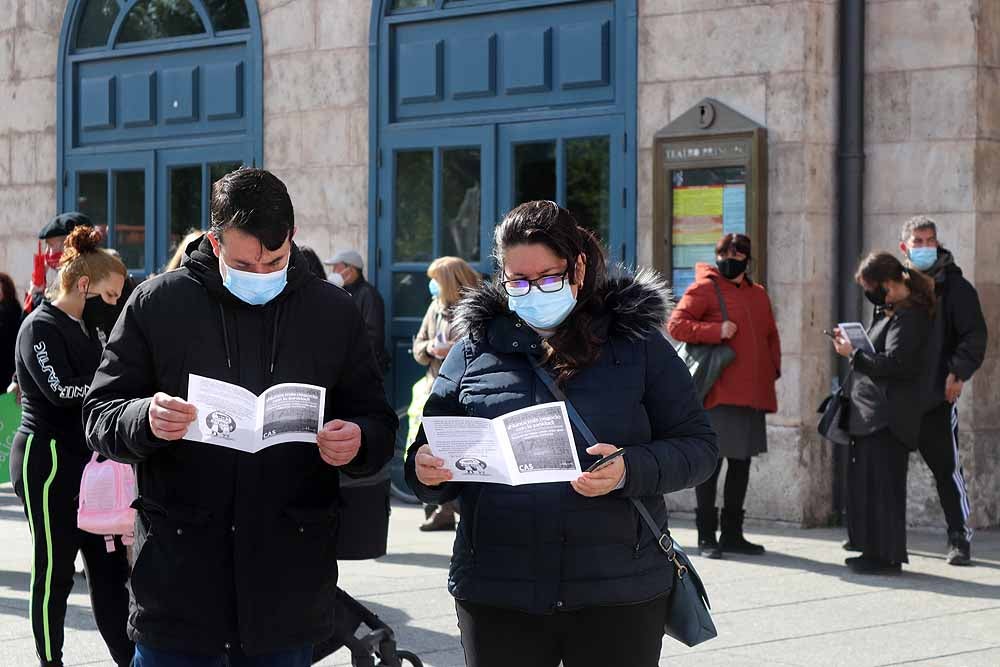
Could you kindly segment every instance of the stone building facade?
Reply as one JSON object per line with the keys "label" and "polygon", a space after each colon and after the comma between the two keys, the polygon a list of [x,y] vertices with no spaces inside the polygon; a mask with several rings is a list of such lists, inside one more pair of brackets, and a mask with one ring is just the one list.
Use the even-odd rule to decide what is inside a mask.
{"label": "stone building facade", "polygon": [[[705,97],[715,98],[768,129],[767,282],[782,337],[783,354],[778,413],[768,418],[769,454],[754,460],[747,510],[751,516],[817,526],[833,518],[833,450],[815,435],[816,407],[829,390],[835,364],[821,331],[832,319],[837,225],[838,39],[839,2],[835,0],[620,0],[611,3],[635,28],[635,91],[631,100],[637,123],[633,162],[634,206],[635,259],[644,264],[653,260],[653,135]],[[867,1],[865,107],[865,249],[896,249],[900,223],[911,215],[924,212],[939,220],[941,237],[979,291],[993,336],[986,364],[961,398],[961,450],[977,527],[1000,524],[1000,273],[995,250],[1000,242],[1000,3],[989,0],[871,0]],[[378,90],[370,88],[374,35],[371,3],[361,0],[258,0],[262,42],[262,163],[287,182],[296,210],[300,241],[323,254],[353,246],[373,257],[371,195],[373,133],[370,124]],[[61,177],[57,170],[57,70],[66,3],[47,0],[0,0],[0,267],[25,288],[38,227],[56,211]],[[909,518],[912,524],[944,527],[931,477],[917,456],[911,465]],[[694,493],[681,493],[671,500],[677,510],[692,509]]]}

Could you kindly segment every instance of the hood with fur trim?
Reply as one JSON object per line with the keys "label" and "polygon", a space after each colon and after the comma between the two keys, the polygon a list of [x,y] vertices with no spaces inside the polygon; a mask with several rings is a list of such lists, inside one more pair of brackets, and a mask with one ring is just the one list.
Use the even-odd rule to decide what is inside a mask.
{"label": "hood with fur trim", "polygon": [[[669,318],[674,303],[671,291],[662,275],[647,267],[635,272],[620,267],[611,272],[602,289],[605,314],[601,319],[607,322],[607,335],[639,340],[661,330]],[[475,340],[485,337],[490,324],[496,319],[517,320],[507,306],[508,297],[501,287],[493,281],[486,281],[477,288],[467,293],[455,308],[454,328],[462,336],[469,336]]]}

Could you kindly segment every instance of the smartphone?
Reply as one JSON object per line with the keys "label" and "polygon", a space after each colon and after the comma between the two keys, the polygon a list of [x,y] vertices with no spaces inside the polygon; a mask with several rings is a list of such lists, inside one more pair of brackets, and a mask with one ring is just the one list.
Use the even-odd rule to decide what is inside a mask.
{"label": "smartphone", "polygon": [[831,330],[823,329],[822,332],[823,334],[832,339],[836,339],[836,334],[832,331]]}
{"label": "smartphone", "polygon": [[625,449],[621,448],[602,458],[589,467],[585,472],[595,472],[605,467],[618,458],[624,455]]}

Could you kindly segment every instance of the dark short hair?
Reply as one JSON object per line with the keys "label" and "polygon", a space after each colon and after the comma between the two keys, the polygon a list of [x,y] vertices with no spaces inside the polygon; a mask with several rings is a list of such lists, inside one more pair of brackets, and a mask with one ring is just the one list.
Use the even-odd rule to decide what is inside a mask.
{"label": "dark short hair", "polygon": [[730,233],[722,237],[716,246],[716,255],[725,255],[731,250],[746,256],[748,260],[752,259],[752,246],[750,238],[744,234],[734,233]]}
{"label": "dark short hair", "polygon": [[327,280],[327,275],[321,260],[313,249],[307,246],[300,246],[299,250],[305,260],[306,265],[311,273],[323,280]]}
{"label": "dark short hair", "polygon": [[936,238],[937,230],[935,221],[929,217],[924,215],[918,215],[908,219],[903,225],[901,231],[901,241],[906,243],[912,236],[914,231],[930,229],[934,234]]}
{"label": "dark short hair", "polygon": [[270,251],[278,249],[290,236],[294,228],[294,210],[286,188],[282,181],[266,170],[244,167],[227,174],[214,184],[212,193],[210,230],[221,242],[223,233],[229,229],[236,229],[254,236]]}

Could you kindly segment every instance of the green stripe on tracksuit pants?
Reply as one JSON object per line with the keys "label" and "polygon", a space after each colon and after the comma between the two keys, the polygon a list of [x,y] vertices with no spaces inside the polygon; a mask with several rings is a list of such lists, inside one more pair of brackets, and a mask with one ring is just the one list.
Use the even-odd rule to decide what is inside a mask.
{"label": "green stripe on tracksuit pants", "polygon": [[82,472],[89,458],[82,443],[74,444],[72,456],[55,438],[46,434],[17,432],[13,443],[10,462],[14,490],[23,503],[33,542],[33,559],[30,586],[30,620],[40,663],[44,666],[62,666],[64,630],[69,595],[73,587],[76,554],[82,553],[96,623],[116,664],[122,666],[129,664],[133,654],[133,646],[126,634],[129,601],[127,588],[128,566],[125,550],[116,539],[118,549],[108,554],[104,538],[78,530],[76,523],[77,505]]}

